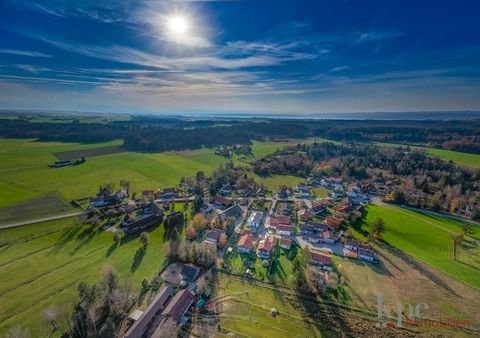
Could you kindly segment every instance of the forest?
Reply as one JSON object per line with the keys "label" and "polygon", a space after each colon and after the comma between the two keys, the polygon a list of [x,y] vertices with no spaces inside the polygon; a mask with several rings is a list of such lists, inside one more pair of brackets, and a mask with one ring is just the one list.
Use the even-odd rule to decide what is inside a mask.
{"label": "forest", "polygon": [[77,120],[69,123],[35,122],[23,119],[0,119],[0,138],[35,138],[41,141],[77,142],[86,143],[110,141],[116,139],[123,139],[125,149],[146,152],[154,152],[174,150],[197,149],[205,146],[209,147],[238,144],[250,144],[251,140],[280,139],[298,139],[316,137],[349,143],[362,142],[382,142],[415,144],[444,149],[473,153],[480,153],[480,120],[422,121],[337,120],[247,119],[214,118],[190,119],[179,117],[142,116],[132,116],[132,120],[103,123],[83,123]]}

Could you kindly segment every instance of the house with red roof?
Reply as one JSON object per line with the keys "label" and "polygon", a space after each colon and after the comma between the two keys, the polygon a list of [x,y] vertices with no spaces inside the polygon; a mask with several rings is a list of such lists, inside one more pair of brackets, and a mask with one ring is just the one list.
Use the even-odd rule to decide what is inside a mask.
{"label": "house with red roof", "polygon": [[331,271],[333,268],[332,266],[331,255],[328,254],[323,252],[315,251],[310,251],[309,253],[310,263],[314,265],[319,266],[323,269]]}
{"label": "house with red roof", "polygon": [[192,304],[193,304],[194,298],[193,294],[187,289],[183,289],[176,294],[162,313],[164,316],[172,318],[177,322],[184,316],[189,309]]}
{"label": "house with red roof", "polygon": [[278,225],[291,225],[291,220],[289,216],[284,215],[280,215],[278,216],[270,217],[269,219],[268,226],[273,229],[276,229]]}
{"label": "house with red roof", "polygon": [[275,237],[271,236],[272,235],[267,235],[265,239],[261,240],[257,248],[257,256],[263,259],[270,259],[273,253],[275,246],[275,241],[276,243]]}
{"label": "house with red roof", "polygon": [[290,224],[288,225],[278,225],[276,228],[276,233],[279,235],[286,236],[290,236],[293,234],[294,230],[294,225]]}
{"label": "house with red roof", "polygon": [[281,248],[287,249],[287,250],[291,248],[292,244],[292,239],[282,238],[279,240],[279,244]]}
{"label": "house with red roof", "polygon": [[309,221],[314,215],[314,214],[311,210],[307,209],[302,209],[298,211],[297,214],[298,219],[299,219],[303,221]]}
{"label": "house with red roof", "polygon": [[337,218],[335,218],[331,216],[327,216],[324,222],[326,224],[330,227],[335,228],[337,228],[341,226],[342,222],[342,220]]}
{"label": "house with red roof", "polygon": [[322,241],[325,243],[331,244],[335,243],[335,239],[334,234],[330,231],[326,230],[328,231],[323,232],[321,236],[322,237]]}
{"label": "house with red roof", "polygon": [[241,236],[237,245],[237,251],[241,253],[250,253],[254,247],[255,242],[253,237],[251,235],[248,234]]}
{"label": "house with red roof", "polygon": [[348,205],[344,205],[337,208],[336,209],[336,215],[340,217],[344,217],[348,216],[348,213],[352,211],[351,207]]}

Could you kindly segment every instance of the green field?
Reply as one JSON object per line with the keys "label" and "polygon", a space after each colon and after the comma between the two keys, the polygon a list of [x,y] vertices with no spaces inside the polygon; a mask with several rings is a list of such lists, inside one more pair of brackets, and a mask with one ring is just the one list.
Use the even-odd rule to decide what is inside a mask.
{"label": "green field", "polygon": [[[480,155],[448,150],[427,147],[419,146],[415,146],[411,145],[410,148],[413,149],[425,150],[430,155],[438,157],[443,160],[448,161],[452,161],[460,165],[465,166],[476,168],[480,168]],[[406,147],[406,145],[390,143],[375,142],[376,145],[390,147]]]}
{"label": "green field", "polygon": [[136,269],[132,267],[135,254],[140,245],[138,238],[133,238],[118,247],[113,246],[113,233],[89,230],[88,226],[76,225],[74,219],[18,227],[0,231],[0,281],[0,337],[10,326],[20,324],[31,329],[34,337],[44,336],[41,325],[43,310],[49,307],[58,307],[71,306],[76,298],[78,282],[83,281],[90,283],[100,280],[102,267],[107,264],[113,266],[122,278],[131,278],[135,290],[140,290],[140,282],[145,277],[151,280],[159,271],[164,259],[163,253],[165,240],[163,225],[150,232],[150,242],[145,255]]}
{"label": "green field", "polygon": [[278,190],[280,186],[284,185],[289,187],[293,187],[304,181],[304,179],[296,176],[284,175],[278,175],[266,177],[259,177],[258,175],[254,175],[256,181],[258,182],[262,182],[268,189],[273,191],[274,192]]}
{"label": "green field", "polygon": [[[462,233],[460,222],[449,219],[416,212],[393,206],[382,206],[370,205],[367,209],[367,214],[362,227],[365,231],[370,229],[370,224],[378,217],[384,218],[385,224],[385,232],[382,239],[387,243],[403,251],[413,257],[437,269],[450,276],[478,289],[480,289],[480,267],[474,267],[459,263],[453,259],[453,241],[452,237],[453,233]],[[478,236],[478,229],[474,232],[474,236]]]}
{"label": "green field", "polygon": [[[304,313],[285,299],[280,291],[272,290],[254,286],[247,283],[231,279],[220,273],[216,285],[216,303],[222,314],[219,322],[222,332],[218,332],[216,325],[209,328],[209,336],[216,337],[222,337],[226,335],[246,337],[321,337],[330,333],[323,330],[307,322],[304,317]],[[270,315],[270,309],[275,308],[280,314],[275,318]],[[193,321],[195,327],[200,326],[198,319]]]}
{"label": "green field", "polygon": [[[192,176],[199,170],[208,175],[222,163],[228,162],[226,158],[215,155],[212,149],[203,149],[188,151],[147,154],[132,152],[124,152],[91,157],[87,157],[87,162],[81,165],[54,169],[48,168],[47,164],[57,160],[53,154],[58,153],[121,145],[121,140],[99,144],[86,144],[47,142],[36,142],[32,140],[22,140],[0,139],[0,223],[5,223],[58,213],[58,206],[63,204],[62,211],[68,211],[70,200],[93,196],[97,191],[99,185],[111,182],[118,185],[120,180],[128,180],[131,184],[131,192],[140,192],[145,189],[152,189],[178,185],[180,178]],[[278,176],[263,178],[255,176],[258,181],[264,183],[269,189],[276,190],[280,184],[295,186],[301,179],[293,176]],[[299,143],[298,141],[292,142],[254,142],[252,149],[255,156],[262,156],[286,145]],[[18,210],[28,210],[28,212],[18,212]],[[43,200],[49,197],[47,203]]]}

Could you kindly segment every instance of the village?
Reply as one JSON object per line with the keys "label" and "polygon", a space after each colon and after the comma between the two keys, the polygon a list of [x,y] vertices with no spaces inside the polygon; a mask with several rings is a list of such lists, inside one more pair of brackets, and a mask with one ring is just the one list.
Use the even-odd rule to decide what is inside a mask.
{"label": "village", "polygon": [[[209,271],[218,270],[247,279],[269,282],[279,259],[293,261],[301,250],[308,264],[318,271],[319,275],[336,270],[332,256],[340,256],[376,264],[378,260],[371,243],[355,241],[345,226],[361,221],[364,208],[371,200],[371,195],[355,184],[343,182],[337,178],[308,179],[294,187],[280,186],[277,191],[269,191],[263,187],[256,186],[239,188],[231,184],[223,184],[214,195],[210,195],[209,180],[200,175],[193,184],[187,180],[177,188],[173,187],[155,190],[145,190],[136,200],[128,199],[128,187],[123,186],[116,194],[106,189],[89,201],[89,210],[100,209],[105,213],[120,214],[120,224],[108,223],[102,229],[129,237],[164,222],[164,227],[186,232],[185,236],[175,253],[170,252],[170,263],[160,275],[165,284],[146,309],[136,309],[129,316],[130,327],[125,332],[125,337],[153,336],[166,327],[188,324],[193,305],[205,313],[216,314],[215,303],[208,303],[210,292],[205,286]],[[187,226],[188,215],[185,211],[191,208],[192,222],[200,226]],[[322,197],[315,196],[320,189]]]}

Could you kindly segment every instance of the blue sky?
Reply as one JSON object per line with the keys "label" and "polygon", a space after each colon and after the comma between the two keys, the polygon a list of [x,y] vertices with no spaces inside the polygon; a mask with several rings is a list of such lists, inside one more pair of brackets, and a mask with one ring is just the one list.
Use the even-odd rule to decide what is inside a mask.
{"label": "blue sky", "polygon": [[[207,113],[246,113],[299,115],[316,113],[480,110],[480,1],[438,1],[313,0],[215,1],[69,0],[3,0],[0,5],[0,108],[70,110],[110,112]],[[180,31],[170,23],[179,17],[184,26]]]}

